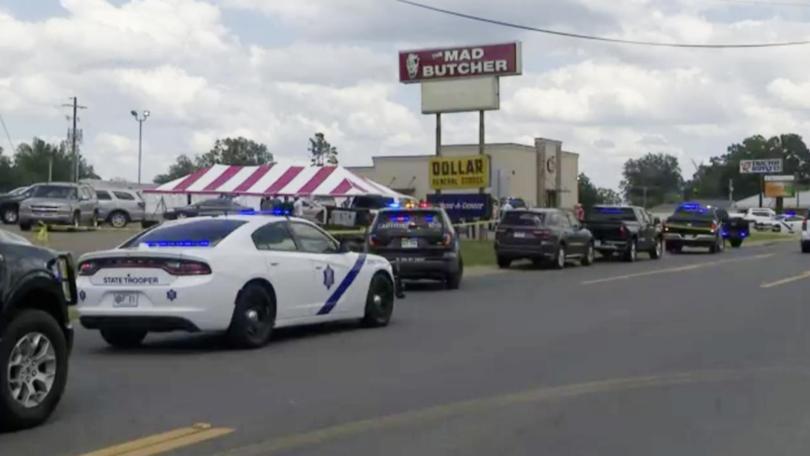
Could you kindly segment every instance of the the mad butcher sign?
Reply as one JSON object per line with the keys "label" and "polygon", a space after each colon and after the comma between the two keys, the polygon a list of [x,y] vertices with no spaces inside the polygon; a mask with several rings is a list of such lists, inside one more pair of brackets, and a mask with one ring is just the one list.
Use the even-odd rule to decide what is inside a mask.
{"label": "the mad butcher sign", "polygon": [[511,43],[455,47],[450,48],[401,51],[399,55],[399,70],[400,82],[409,83],[437,80],[486,76],[501,76],[521,74],[520,42]]}

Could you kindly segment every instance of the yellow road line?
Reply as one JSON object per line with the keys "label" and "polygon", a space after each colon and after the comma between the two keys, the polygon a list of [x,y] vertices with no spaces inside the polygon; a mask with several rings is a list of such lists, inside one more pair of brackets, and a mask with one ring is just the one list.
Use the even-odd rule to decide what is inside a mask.
{"label": "yellow road line", "polygon": [[581,282],[582,285],[590,285],[621,280],[625,280],[633,278],[654,275],[689,271],[707,267],[730,263],[766,258],[776,255],[772,253],[737,258],[705,262],[670,268],[660,269],[604,278],[585,281]]}
{"label": "yellow road line", "polygon": [[762,283],[760,286],[762,288],[769,288],[779,286],[796,281],[808,278],[810,278],[810,271],[806,271],[798,275],[789,277],[774,281]]}
{"label": "yellow road line", "polygon": [[590,394],[611,393],[639,389],[671,386],[707,382],[738,381],[756,374],[798,374],[804,376],[810,375],[806,370],[781,368],[777,367],[745,370],[714,370],[601,380],[589,382],[551,387],[542,387],[521,392],[448,404],[386,416],[349,422],[311,431],[274,438],[266,441],[220,452],[215,456],[270,456],[274,454],[325,443],[334,440],[376,431],[391,429],[415,424],[420,425],[429,425],[429,421],[437,421],[466,414],[485,412],[493,409],[523,404],[567,399]]}
{"label": "yellow road line", "polygon": [[235,430],[230,428],[213,428],[209,423],[199,423],[195,425],[145,437],[109,447],[80,455],[81,456],[152,456],[226,435]]}

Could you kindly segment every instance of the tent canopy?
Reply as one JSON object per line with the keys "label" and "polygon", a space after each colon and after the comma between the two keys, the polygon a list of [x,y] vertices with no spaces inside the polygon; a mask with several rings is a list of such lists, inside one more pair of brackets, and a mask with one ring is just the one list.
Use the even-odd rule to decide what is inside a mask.
{"label": "tent canopy", "polygon": [[374,195],[399,198],[404,196],[374,181],[357,175],[340,166],[326,166],[320,167],[276,163],[258,166],[217,165],[201,169],[193,173],[161,185],[154,189],[144,191],[148,193],[181,194],[219,194],[265,196],[324,196],[343,197],[367,195]]}

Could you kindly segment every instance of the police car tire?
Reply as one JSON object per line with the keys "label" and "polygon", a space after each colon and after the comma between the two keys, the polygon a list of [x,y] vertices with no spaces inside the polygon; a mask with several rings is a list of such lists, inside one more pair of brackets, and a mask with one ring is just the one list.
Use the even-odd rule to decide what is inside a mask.
{"label": "police car tire", "polygon": [[[810,242],[801,242],[801,252],[804,253],[810,253]],[[742,242],[740,241],[739,241],[740,243]]]}
{"label": "police car tire", "polygon": [[456,273],[448,275],[446,279],[446,288],[452,290],[459,289],[463,274],[463,263],[461,259],[459,259],[458,271]]}
{"label": "police car tire", "polygon": [[739,248],[743,242],[742,239],[730,239],[729,241],[732,248]]}
{"label": "police car tire", "polygon": [[140,346],[147,334],[147,330],[141,330],[121,328],[104,328],[100,330],[101,337],[112,347],[123,349],[134,348]]}
{"label": "police car tire", "polygon": [[[7,431],[28,428],[41,424],[48,418],[59,402],[63,394],[67,380],[68,362],[68,351],[65,336],[55,319],[45,311],[31,309],[20,312],[9,322],[2,340],[0,340],[0,384],[0,430]],[[56,360],[56,369],[54,382],[48,395],[37,405],[31,408],[25,408],[11,396],[7,378],[8,372],[7,363],[13,349],[21,338],[33,332],[43,333],[53,347]]]}
{"label": "police car tire", "polygon": [[[260,348],[268,343],[272,334],[275,325],[276,311],[276,303],[274,297],[263,286],[253,283],[246,286],[239,292],[231,323],[227,333],[227,341],[232,347],[249,349]],[[251,311],[257,312],[259,320],[252,320],[249,316]]]}
{"label": "police car tire", "polygon": [[499,268],[504,269],[509,268],[511,264],[512,260],[508,258],[500,256],[497,256],[497,264]]}
{"label": "police car tire", "polygon": [[[393,311],[395,290],[393,282],[383,273],[377,273],[372,278],[369,287],[366,302],[364,316],[362,320],[362,324],[367,327],[379,327],[388,325]],[[381,299],[379,303],[375,302],[374,296],[379,295]]]}
{"label": "police car tire", "polygon": [[564,245],[560,244],[558,248],[557,253],[554,258],[552,263],[552,267],[556,269],[564,269],[565,267],[566,250]]}
{"label": "police car tire", "polygon": [[656,240],[649,253],[651,259],[660,259],[663,254],[663,249],[662,242],[660,239]]}

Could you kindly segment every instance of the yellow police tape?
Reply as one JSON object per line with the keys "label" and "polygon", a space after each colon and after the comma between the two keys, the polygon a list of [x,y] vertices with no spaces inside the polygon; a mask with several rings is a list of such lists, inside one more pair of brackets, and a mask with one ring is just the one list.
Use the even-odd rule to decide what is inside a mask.
{"label": "yellow police tape", "polygon": [[[464,228],[474,226],[487,226],[498,222],[495,220],[487,220],[485,221],[479,221],[460,223],[452,224],[456,228]],[[328,230],[329,233],[333,235],[347,235],[364,234],[366,229],[356,229],[354,230]]]}

